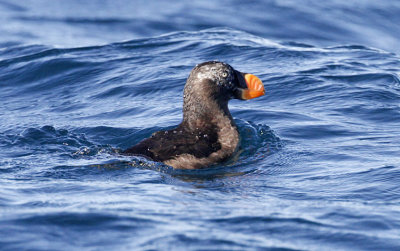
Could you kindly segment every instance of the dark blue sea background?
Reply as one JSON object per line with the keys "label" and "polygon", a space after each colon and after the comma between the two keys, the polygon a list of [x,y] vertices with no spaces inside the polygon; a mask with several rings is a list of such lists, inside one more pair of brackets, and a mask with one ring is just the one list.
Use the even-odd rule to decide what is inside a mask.
{"label": "dark blue sea background", "polygon": [[[209,1],[150,1],[76,0],[60,1],[0,0],[0,250],[356,250],[400,250],[400,1],[290,0],[241,1],[235,0]],[[264,83],[267,95],[250,101],[231,100],[230,109],[242,136],[241,149],[233,159],[206,170],[184,171],[139,158],[122,156],[117,153],[156,132],[179,124],[182,118],[183,87],[191,69],[197,64],[208,60],[221,60],[241,71],[256,74]]]}

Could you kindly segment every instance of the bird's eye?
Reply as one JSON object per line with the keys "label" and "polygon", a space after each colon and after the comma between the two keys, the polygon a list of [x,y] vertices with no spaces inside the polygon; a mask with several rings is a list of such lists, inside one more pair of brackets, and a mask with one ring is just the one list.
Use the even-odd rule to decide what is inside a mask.
{"label": "bird's eye", "polygon": [[227,72],[223,72],[222,75],[223,78],[225,78],[229,75],[228,74]]}

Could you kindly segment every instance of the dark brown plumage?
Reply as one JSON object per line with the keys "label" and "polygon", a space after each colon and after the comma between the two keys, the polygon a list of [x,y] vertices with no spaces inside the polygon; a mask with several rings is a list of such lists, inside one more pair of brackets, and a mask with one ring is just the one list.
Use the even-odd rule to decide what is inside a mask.
{"label": "dark brown plumage", "polygon": [[228,108],[228,101],[233,98],[242,99],[251,99],[264,94],[264,89],[260,80],[253,75],[238,72],[229,65],[221,62],[211,61],[197,65],[191,72],[184,88],[183,122],[175,128],[167,131],[161,131],[154,133],[151,137],[124,151],[123,154],[130,155],[144,156],[152,160],[162,162],[175,168],[184,169],[192,169],[203,168],[227,160],[237,150],[239,143],[239,134]]}

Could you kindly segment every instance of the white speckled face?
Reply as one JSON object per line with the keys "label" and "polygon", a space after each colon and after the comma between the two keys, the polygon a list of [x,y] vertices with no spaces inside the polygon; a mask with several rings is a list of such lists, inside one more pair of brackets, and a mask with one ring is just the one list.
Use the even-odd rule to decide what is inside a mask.
{"label": "white speckled face", "polygon": [[203,65],[199,65],[195,68],[198,68],[196,72],[196,77],[199,79],[210,79],[216,82],[218,86],[228,90],[232,90],[234,87],[234,83],[235,75],[233,68],[229,65],[221,62],[213,61],[212,62],[208,62]]}

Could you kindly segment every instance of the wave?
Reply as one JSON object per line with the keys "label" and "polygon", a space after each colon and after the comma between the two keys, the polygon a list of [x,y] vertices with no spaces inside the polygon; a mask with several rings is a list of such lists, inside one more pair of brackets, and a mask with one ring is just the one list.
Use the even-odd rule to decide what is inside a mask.
{"label": "wave", "polygon": [[[193,32],[175,32],[157,36],[88,47],[54,48],[43,45],[8,44],[9,48],[0,48],[0,177],[0,209],[10,212],[0,223],[3,227],[1,244],[16,250],[27,243],[33,247],[43,247],[43,239],[53,240],[51,247],[68,243],[74,248],[101,242],[111,246],[156,249],[164,245],[197,245],[200,249],[212,244],[223,249],[272,248],[299,249],[295,242],[308,249],[318,249],[322,239],[329,248],[358,247],[362,249],[384,247],[396,249],[398,245],[395,232],[399,227],[393,209],[398,201],[398,151],[399,93],[399,57],[395,54],[355,43],[322,47],[299,41],[275,41],[230,28],[214,28]],[[197,63],[214,59],[228,62],[239,70],[256,74],[265,83],[266,95],[251,102],[232,101],[229,105],[242,137],[240,150],[231,160],[206,170],[174,170],[167,166],[140,158],[121,156],[119,152],[158,131],[178,124],[182,118],[182,90],[189,72]],[[154,228],[161,233],[154,235]]]}

